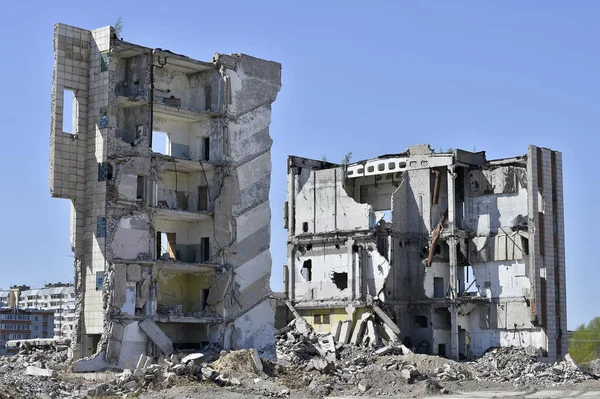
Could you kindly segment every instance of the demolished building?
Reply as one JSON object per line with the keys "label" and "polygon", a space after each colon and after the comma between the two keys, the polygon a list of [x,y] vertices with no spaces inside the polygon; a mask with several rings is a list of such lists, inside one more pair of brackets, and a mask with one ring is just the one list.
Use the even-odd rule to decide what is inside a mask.
{"label": "demolished building", "polygon": [[[112,27],[88,30],[57,23],[54,29],[54,66],[51,119],[49,184],[52,197],[71,200],[71,243],[75,258],[76,330],[72,340],[75,359],[99,352],[94,359],[124,368],[134,366],[141,354],[161,354],[184,348],[196,349],[209,343],[218,343],[229,349],[255,347],[266,353],[274,353],[273,322],[274,313],[268,299],[270,292],[270,208],[269,203],[271,139],[269,133],[271,107],[281,86],[281,64],[241,54],[216,54],[211,62],[203,62],[162,49],[140,46],[117,38]],[[161,136],[161,149],[156,145]]]}
{"label": "demolished building", "polygon": [[550,361],[563,357],[567,350],[562,153],[530,145],[525,156],[488,161],[484,152],[453,151],[436,153],[427,145],[410,146],[406,152],[342,165],[292,156],[288,158],[287,201],[284,207],[284,224],[288,231],[287,264],[284,268],[284,293],[291,306],[318,331],[339,333],[340,322],[356,323],[373,309],[383,310],[399,329],[403,343],[417,352],[456,358],[483,354],[489,347],[508,346],[544,348]]}

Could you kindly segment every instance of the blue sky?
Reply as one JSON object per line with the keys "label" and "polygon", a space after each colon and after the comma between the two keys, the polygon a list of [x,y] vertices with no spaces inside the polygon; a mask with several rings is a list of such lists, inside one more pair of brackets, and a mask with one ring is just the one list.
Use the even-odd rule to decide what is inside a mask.
{"label": "blue sky", "polygon": [[361,2],[347,1],[231,1],[227,2],[169,1],[128,2],[107,0],[102,2],[48,1],[7,2],[2,6],[3,22],[0,26],[4,55],[0,70],[4,95],[0,96],[4,143],[0,148],[0,163],[3,177],[0,204],[4,217],[0,240],[4,244],[1,265],[0,287],[23,283],[35,286],[72,279],[73,260],[69,245],[69,201],[50,198],[47,184],[51,85],[53,62],[52,39],[54,23],[60,22],[90,29],[112,24],[122,15],[124,40],[165,49],[210,61],[214,52],[241,52],[283,63],[283,86],[272,112],[272,219],[273,289],[280,290],[286,238],[282,225],[282,204],[285,200],[285,161],[288,154],[339,161],[350,150],[355,160],[403,150],[410,144],[430,143],[434,149],[454,147],[487,151],[488,159],[524,154],[529,143],[563,151],[567,256],[568,328],[600,315],[596,291],[600,277],[600,264],[594,254],[594,226],[600,218],[600,207],[595,204],[600,192],[596,165],[600,144],[600,57],[598,49],[600,1],[527,1],[484,2],[478,1]]}

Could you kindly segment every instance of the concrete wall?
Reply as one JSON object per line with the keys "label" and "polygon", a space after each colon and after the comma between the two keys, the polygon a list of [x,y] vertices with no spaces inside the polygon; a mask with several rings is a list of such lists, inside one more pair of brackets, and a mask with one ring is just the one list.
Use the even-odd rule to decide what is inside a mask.
{"label": "concrete wall", "polygon": [[310,171],[308,177],[296,197],[295,231],[299,234],[316,234],[335,231],[367,230],[375,225],[375,216],[370,205],[357,203],[346,191],[342,184],[344,175],[341,167],[332,169]]}

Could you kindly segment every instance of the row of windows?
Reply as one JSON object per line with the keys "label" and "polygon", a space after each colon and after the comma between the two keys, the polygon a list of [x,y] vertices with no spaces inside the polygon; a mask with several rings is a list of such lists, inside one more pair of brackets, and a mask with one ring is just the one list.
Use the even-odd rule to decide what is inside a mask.
{"label": "row of windows", "polygon": [[1,324],[0,327],[0,329],[5,330],[28,330],[30,329],[30,325],[26,324]]}
{"label": "row of windows", "polygon": [[[1,320],[31,320],[30,315],[12,314],[2,314],[0,317]],[[45,318],[47,318],[46,315]]]}
{"label": "row of windows", "polygon": [[9,340],[22,339],[29,339],[30,337],[30,335],[29,334],[19,333],[15,333],[11,334],[8,334],[8,338]]}

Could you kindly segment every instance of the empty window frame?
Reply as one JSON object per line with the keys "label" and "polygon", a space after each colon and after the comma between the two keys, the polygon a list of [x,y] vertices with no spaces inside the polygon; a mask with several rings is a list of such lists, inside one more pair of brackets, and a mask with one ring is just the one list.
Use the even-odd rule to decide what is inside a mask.
{"label": "empty window frame", "polygon": [[77,132],[77,113],[78,111],[77,102],[74,91],[68,89],[64,89],[63,94],[62,121],[62,132],[67,133],[73,134]]}
{"label": "empty window frame", "polygon": [[426,316],[422,315],[417,315],[415,318],[415,322],[418,326],[420,328],[427,328],[428,326],[428,319]]}
{"label": "empty window frame", "polygon": [[141,175],[137,175],[136,199],[138,201],[144,201],[145,199],[145,176]]}
{"label": "empty window frame", "polygon": [[113,176],[113,169],[111,164],[107,162],[100,162],[102,163],[98,163],[98,181],[101,181],[112,180]]}
{"label": "empty window frame", "polygon": [[434,277],[434,298],[441,298],[445,297],[444,280],[444,278],[440,277]]}
{"label": "empty window frame", "polygon": [[176,259],[176,233],[171,233],[157,232],[156,244],[157,250],[157,259]]}
{"label": "empty window frame", "polygon": [[201,240],[201,255],[200,262],[208,262],[210,259],[210,241],[209,237],[202,237]]}
{"label": "empty window frame", "polygon": [[210,159],[210,138],[208,137],[204,137],[202,141],[202,145],[203,149],[202,153],[203,157],[202,160],[207,161],[211,160]]}
{"label": "empty window frame", "polygon": [[208,187],[204,186],[199,186],[198,189],[198,211],[208,211]]}
{"label": "empty window frame", "polygon": [[103,217],[98,217],[97,220],[97,225],[96,236],[97,238],[101,238],[105,237],[106,233],[106,219]]}
{"label": "empty window frame", "polygon": [[167,155],[171,155],[171,151],[170,138],[168,133],[164,132],[156,131],[152,131],[152,142],[151,147],[153,152],[162,154]]}
{"label": "empty window frame", "polygon": [[302,265],[301,273],[305,281],[309,282],[312,281],[312,261],[313,260],[309,259],[303,262],[303,267]]}
{"label": "empty window frame", "polygon": [[97,271],[96,274],[96,290],[101,290],[103,289],[104,277],[104,271]]}

